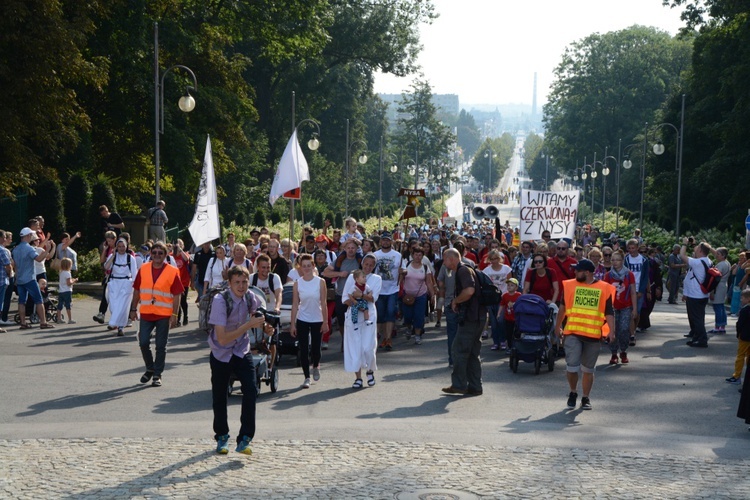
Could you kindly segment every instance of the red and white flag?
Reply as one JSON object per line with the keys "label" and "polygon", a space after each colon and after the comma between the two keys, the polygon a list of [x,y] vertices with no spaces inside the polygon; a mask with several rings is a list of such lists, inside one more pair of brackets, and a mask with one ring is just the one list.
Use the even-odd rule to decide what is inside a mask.
{"label": "red and white flag", "polygon": [[289,140],[280,161],[271,189],[268,202],[272,205],[287,192],[301,187],[302,181],[310,181],[309,168],[297,138],[297,131],[295,130]]}

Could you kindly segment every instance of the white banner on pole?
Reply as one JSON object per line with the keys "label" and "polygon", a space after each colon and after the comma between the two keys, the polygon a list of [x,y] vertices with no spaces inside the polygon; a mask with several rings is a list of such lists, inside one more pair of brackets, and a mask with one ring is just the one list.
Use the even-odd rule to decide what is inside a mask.
{"label": "white banner on pole", "polygon": [[541,239],[542,231],[549,231],[552,239],[567,238],[575,238],[576,221],[578,213],[579,191],[563,191],[559,192],[522,190],[520,202],[520,235],[522,241]]}
{"label": "white banner on pole", "polygon": [[211,144],[208,136],[203,165],[203,169],[196,204],[195,213],[193,219],[188,228],[195,245],[199,246],[205,243],[221,237],[216,186]]}
{"label": "white banner on pole", "polygon": [[288,142],[279,164],[271,189],[269,197],[269,204],[274,205],[275,201],[289,191],[300,188],[302,181],[310,181],[309,170],[307,162],[297,139],[297,133],[296,128]]}
{"label": "white banner on pole", "polygon": [[459,188],[457,192],[446,201],[446,210],[449,217],[458,218],[462,218],[463,214],[462,189]]}

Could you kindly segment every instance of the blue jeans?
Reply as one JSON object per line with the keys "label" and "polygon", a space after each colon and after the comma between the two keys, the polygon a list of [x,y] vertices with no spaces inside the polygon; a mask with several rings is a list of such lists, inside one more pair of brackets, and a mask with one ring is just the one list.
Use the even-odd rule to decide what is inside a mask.
{"label": "blue jeans", "polygon": [[723,303],[714,303],[713,306],[715,317],[715,327],[726,327],[727,323],[727,318],[725,306]]}
{"label": "blue jeans", "polygon": [[248,353],[245,357],[234,356],[226,363],[219,361],[211,353],[210,358],[213,410],[213,429],[216,437],[229,434],[229,429],[227,411],[228,387],[231,374],[235,375],[240,382],[242,393],[242,406],[240,420],[241,424],[237,440],[238,444],[244,435],[252,439],[255,433],[256,407],[257,390],[255,369],[252,358],[252,354]]}
{"label": "blue jeans", "polygon": [[58,297],[58,301],[57,310],[62,312],[63,308],[67,310],[71,310],[72,302],[72,291],[66,292],[59,292]]}
{"label": "blue jeans", "polygon": [[[170,316],[154,321],[147,321],[141,318],[138,336],[138,340],[142,355],[147,371],[153,372],[154,376],[161,376],[165,366],[166,350],[168,340]],[[151,332],[156,330],[155,337],[155,360],[150,347],[150,340]]]}
{"label": "blue jeans", "polygon": [[506,340],[507,335],[505,331],[505,325],[504,318],[498,318],[497,314],[500,307],[499,305],[488,306],[487,310],[489,315],[492,335],[493,343],[499,345]]}
{"label": "blue jeans", "polygon": [[9,277],[8,280],[9,282],[5,290],[2,305],[2,312],[0,317],[3,321],[7,321],[14,287],[15,281],[15,277]]}
{"label": "blue jeans", "polygon": [[452,345],[457,333],[459,325],[458,324],[458,314],[456,313],[446,304],[445,310],[445,314],[447,334],[447,344],[449,360],[449,364],[453,365],[452,350]]}
{"label": "blue jeans", "polygon": [[428,294],[423,294],[423,295],[416,297],[413,305],[407,305],[402,303],[402,311],[404,320],[404,324],[411,325],[416,330],[422,331],[424,329],[425,319],[425,313]]}
{"label": "blue jeans", "polygon": [[730,289],[731,294],[731,298],[730,313],[736,316],[739,312],[741,305],[740,301],[741,293],[739,286],[735,286]]}
{"label": "blue jeans", "polygon": [[391,323],[396,321],[397,303],[398,293],[387,295],[380,295],[376,301],[377,319],[377,324]]}
{"label": "blue jeans", "polygon": [[2,284],[0,284],[0,311],[4,310],[3,309],[5,297],[6,287],[7,289],[8,285]]}

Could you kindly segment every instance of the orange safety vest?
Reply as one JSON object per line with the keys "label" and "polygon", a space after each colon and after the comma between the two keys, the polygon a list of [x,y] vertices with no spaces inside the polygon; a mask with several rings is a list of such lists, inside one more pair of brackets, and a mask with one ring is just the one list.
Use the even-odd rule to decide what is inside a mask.
{"label": "orange safety vest", "polygon": [[141,314],[149,314],[164,317],[171,317],[173,313],[173,301],[174,297],[171,291],[172,285],[176,279],[179,279],[179,270],[170,264],[164,263],[164,268],[158,278],[156,283],[153,282],[152,262],[148,262],[143,264],[140,270],[141,280],[140,296]]}
{"label": "orange safety vest", "polygon": [[575,279],[563,280],[565,310],[567,321],[563,334],[568,335],[573,334],[596,339],[601,339],[603,327],[606,321],[605,316],[605,309],[607,301],[614,296],[614,286],[600,280],[590,284],[580,283]]}

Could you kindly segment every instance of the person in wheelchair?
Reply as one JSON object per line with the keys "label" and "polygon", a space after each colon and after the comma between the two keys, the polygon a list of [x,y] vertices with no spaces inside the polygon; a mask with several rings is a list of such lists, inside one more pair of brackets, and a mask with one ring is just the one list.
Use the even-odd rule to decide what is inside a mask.
{"label": "person in wheelchair", "polygon": [[229,430],[227,411],[227,389],[231,375],[235,375],[241,383],[242,397],[241,424],[237,440],[236,452],[251,455],[252,451],[250,446],[255,433],[255,421],[257,390],[256,385],[256,374],[251,351],[251,340],[249,332],[252,329],[262,329],[266,335],[273,335],[273,326],[267,324],[263,315],[255,316],[256,311],[261,303],[254,293],[249,292],[250,273],[244,266],[233,266],[228,272],[229,289],[214,296],[208,323],[213,326],[208,338],[208,342],[211,349],[210,358],[213,411],[213,428],[217,442],[217,454],[228,454]]}

